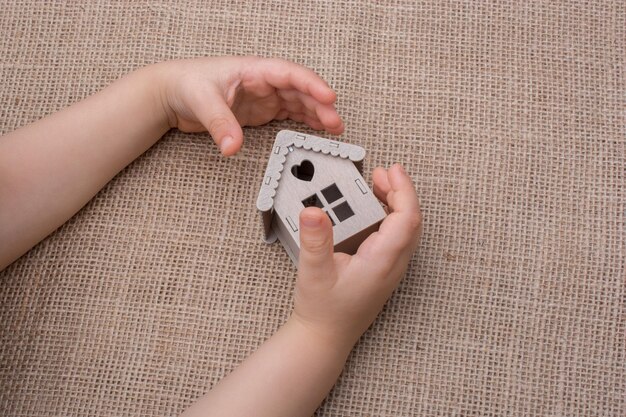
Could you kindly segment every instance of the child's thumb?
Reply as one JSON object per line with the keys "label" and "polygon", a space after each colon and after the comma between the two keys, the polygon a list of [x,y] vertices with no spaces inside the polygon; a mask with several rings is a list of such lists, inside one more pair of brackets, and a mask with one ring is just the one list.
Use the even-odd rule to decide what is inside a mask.
{"label": "child's thumb", "polygon": [[224,101],[222,97],[216,97],[203,113],[201,121],[220,149],[222,154],[228,156],[235,154],[240,150],[243,142],[243,133],[239,123],[228,104]]}
{"label": "child's thumb", "polygon": [[323,277],[331,272],[334,265],[333,260],[333,232],[331,222],[327,214],[318,208],[314,207],[308,207],[301,211],[299,220],[300,230],[300,252],[298,266],[300,274],[313,277]]}

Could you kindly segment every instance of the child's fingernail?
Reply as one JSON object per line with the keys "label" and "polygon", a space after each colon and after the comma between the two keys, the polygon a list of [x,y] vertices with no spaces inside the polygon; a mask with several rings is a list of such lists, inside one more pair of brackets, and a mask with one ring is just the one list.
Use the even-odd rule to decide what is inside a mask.
{"label": "child's fingernail", "polygon": [[223,138],[220,145],[220,149],[222,153],[225,153],[228,148],[234,143],[234,138],[231,136],[227,136]]}
{"label": "child's fingernail", "polygon": [[404,168],[401,164],[398,164],[399,169],[401,173],[406,174],[406,172]]}

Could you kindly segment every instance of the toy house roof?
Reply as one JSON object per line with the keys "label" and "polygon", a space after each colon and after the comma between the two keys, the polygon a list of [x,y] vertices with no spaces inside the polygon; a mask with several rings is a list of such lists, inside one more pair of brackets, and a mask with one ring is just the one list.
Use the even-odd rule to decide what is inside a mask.
{"label": "toy house roof", "polygon": [[362,169],[362,162],[365,156],[365,151],[362,147],[288,130],[282,130],[277,135],[267,166],[256,203],[257,209],[262,212],[266,241],[272,241],[271,224],[273,213],[274,200],[288,154],[296,149],[301,149],[320,153],[352,161],[360,173]]}

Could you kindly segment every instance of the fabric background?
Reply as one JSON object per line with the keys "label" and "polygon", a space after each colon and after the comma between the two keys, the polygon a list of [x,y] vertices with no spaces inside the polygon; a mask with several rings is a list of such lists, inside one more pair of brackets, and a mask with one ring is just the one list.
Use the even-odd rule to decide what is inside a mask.
{"label": "fabric background", "polygon": [[[401,286],[353,352],[338,383],[316,414],[320,416],[626,415],[626,7],[624,1],[355,1],[275,2],[47,1],[5,0],[0,6],[0,125],[5,133],[81,99],[135,68],[161,60],[211,55],[249,54],[284,57],[314,68],[338,91],[338,109],[348,126],[341,139],[367,148],[366,180],[375,166],[402,162],[415,180],[425,215],[423,244]],[[289,314],[295,271],[282,247],[263,245],[255,200],[274,136],[282,127],[311,132],[296,123],[283,122],[246,130],[246,148],[234,158],[223,159],[206,136],[172,132],[115,178],[80,213],[0,274],[0,415],[9,416],[176,415],[230,371],[277,329]]]}

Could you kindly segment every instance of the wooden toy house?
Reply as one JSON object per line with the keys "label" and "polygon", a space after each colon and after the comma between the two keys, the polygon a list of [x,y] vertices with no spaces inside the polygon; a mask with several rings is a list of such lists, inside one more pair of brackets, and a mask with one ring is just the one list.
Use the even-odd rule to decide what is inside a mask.
{"label": "wooden toy house", "polygon": [[257,201],[257,207],[261,214],[266,242],[271,243],[278,239],[286,250],[294,264],[298,264],[299,248],[299,215],[301,210],[309,206],[316,206],[322,209],[329,217],[333,226],[335,252],[354,254],[359,246],[368,235],[377,230],[386,213],[377,199],[366,184],[361,174],[365,150],[358,146],[291,131],[283,130],[277,136],[268,163]]}

